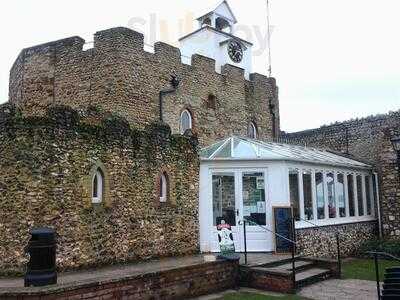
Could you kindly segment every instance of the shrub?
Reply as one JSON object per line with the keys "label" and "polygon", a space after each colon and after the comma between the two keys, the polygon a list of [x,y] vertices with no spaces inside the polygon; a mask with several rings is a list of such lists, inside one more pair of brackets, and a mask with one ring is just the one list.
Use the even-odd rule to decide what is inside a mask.
{"label": "shrub", "polygon": [[362,244],[359,250],[359,255],[363,257],[368,256],[369,256],[366,252],[370,251],[374,251],[385,252],[400,258],[400,240],[381,240],[377,239],[375,240],[371,240],[366,242]]}

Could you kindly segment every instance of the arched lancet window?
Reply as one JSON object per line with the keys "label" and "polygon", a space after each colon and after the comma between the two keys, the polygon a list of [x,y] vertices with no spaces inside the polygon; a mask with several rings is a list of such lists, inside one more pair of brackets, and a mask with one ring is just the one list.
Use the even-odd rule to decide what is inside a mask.
{"label": "arched lancet window", "polygon": [[188,129],[192,129],[192,116],[190,112],[186,109],[183,111],[182,112],[180,118],[180,130],[181,134],[184,134]]}
{"label": "arched lancet window", "polygon": [[248,136],[253,139],[257,139],[258,135],[257,127],[255,123],[254,122],[250,122],[248,130]]}
{"label": "arched lancet window", "polygon": [[168,201],[168,175],[164,172],[163,172],[160,177],[159,182],[159,198],[160,202],[164,203]]}
{"label": "arched lancet window", "polygon": [[92,203],[101,203],[103,200],[104,180],[104,176],[100,168],[98,168],[94,174],[92,180]]}

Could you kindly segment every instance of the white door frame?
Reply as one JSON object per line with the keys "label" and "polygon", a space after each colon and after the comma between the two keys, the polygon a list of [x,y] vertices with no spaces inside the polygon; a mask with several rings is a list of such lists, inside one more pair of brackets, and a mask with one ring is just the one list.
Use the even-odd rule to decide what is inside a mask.
{"label": "white door frame", "polygon": [[[261,252],[268,251],[274,246],[269,244],[269,237],[268,239],[269,232],[261,227],[256,225],[246,225],[247,247],[247,252]],[[244,212],[243,201],[243,175],[246,173],[262,173],[264,178],[264,193],[266,210],[265,217],[265,225],[261,225],[264,227],[270,229],[268,225],[269,224],[268,219],[269,216],[268,211],[270,208],[270,202],[268,198],[269,194],[268,183],[268,170],[267,166],[262,168],[242,168],[238,169],[239,175],[240,197],[239,195],[240,209],[240,220],[244,220],[243,210]],[[242,238],[241,243],[242,241],[241,248],[244,252],[244,243],[243,226],[240,226],[240,234]]]}
{"label": "white door frame", "polygon": [[[264,176],[264,182],[266,210],[266,226],[268,229],[272,221],[267,219],[273,215],[267,211],[272,207],[268,197],[269,196],[268,181],[268,167],[258,168],[216,168],[210,167],[208,174],[208,203],[211,208],[210,213],[208,215],[208,224],[210,224],[209,237],[209,244],[211,247],[211,252],[219,252],[219,246],[217,240],[217,231],[216,226],[213,225],[213,199],[212,176],[221,173],[230,173],[234,176],[235,200],[235,210],[236,226],[231,227],[234,237],[236,251],[240,252],[244,251],[243,226],[238,223],[243,220],[243,173],[262,173]],[[269,245],[270,241],[268,237],[270,233],[258,226],[246,226],[247,244],[247,251],[252,252],[257,252],[270,251],[273,245]],[[252,240],[258,238],[258,241]],[[266,244],[262,244],[264,240]]]}

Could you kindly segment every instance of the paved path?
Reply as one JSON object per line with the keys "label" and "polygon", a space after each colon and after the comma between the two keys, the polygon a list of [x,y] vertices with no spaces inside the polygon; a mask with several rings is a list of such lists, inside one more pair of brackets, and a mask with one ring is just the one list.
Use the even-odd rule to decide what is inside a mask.
{"label": "paved path", "polygon": [[[195,255],[195,256],[172,258],[168,258],[157,260],[127,265],[119,265],[71,272],[59,273],[58,276],[58,284],[67,284],[76,282],[85,283],[85,282],[98,281],[113,279],[129,276],[137,275],[154,272],[165,271],[190,266],[202,264],[206,261],[215,261],[215,257],[212,255]],[[0,291],[4,288],[15,288],[24,286],[23,278],[0,278]]]}
{"label": "paved path", "polygon": [[352,279],[340,280],[336,279],[331,279],[305,287],[299,293],[301,296],[316,300],[377,300],[376,283],[373,281],[360,280]]}
{"label": "paved path", "polygon": [[275,296],[279,297],[284,295],[282,294],[272,292],[268,292],[249,288],[241,288],[238,290],[227,290],[223,292],[217,293],[210,295],[203,296],[195,298],[190,299],[193,300],[218,300],[228,294],[243,293],[250,293],[268,296]]}
{"label": "paved path", "polygon": [[[319,300],[375,300],[377,299],[375,282],[371,281],[349,279],[343,280],[332,279],[303,288],[298,294],[298,295],[308,299]],[[239,292],[248,292],[262,295],[283,296],[285,295],[281,294],[246,288],[241,288],[239,291],[229,290],[223,292],[191,299],[194,300],[213,300],[220,299],[227,294],[233,294]]]}
{"label": "paved path", "polygon": [[[211,254],[209,255],[199,255],[184,257],[168,258],[151,261],[146,261],[124,265],[109,266],[92,269],[69,272],[61,273],[58,274],[58,284],[66,284],[76,282],[83,282],[95,280],[106,280],[131,275],[136,275],[150,272],[163,271],[194,265],[202,264],[205,261],[212,261],[216,259],[216,255]],[[264,253],[260,254],[256,253],[248,253],[248,264],[254,264],[267,263],[283,259],[290,258],[289,256],[268,254]],[[23,277],[17,278],[0,278],[0,289],[5,288],[23,287],[24,284]],[[240,255],[241,263],[244,263],[244,256]]]}

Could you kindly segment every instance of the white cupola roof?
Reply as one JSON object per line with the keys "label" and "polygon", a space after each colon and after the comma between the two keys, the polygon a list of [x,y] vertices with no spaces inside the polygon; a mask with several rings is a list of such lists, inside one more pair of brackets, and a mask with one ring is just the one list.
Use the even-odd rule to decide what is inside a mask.
{"label": "white cupola roof", "polygon": [[207,25],[212,27],[218,30],[224,30],[228,28],[231,33],[233,25],[237,23],[237,20],[234,14],[227,1],[223,0],[215,9],[209,10],[205,13],[204,13],[197,19],[199,23],[200,28]]}

